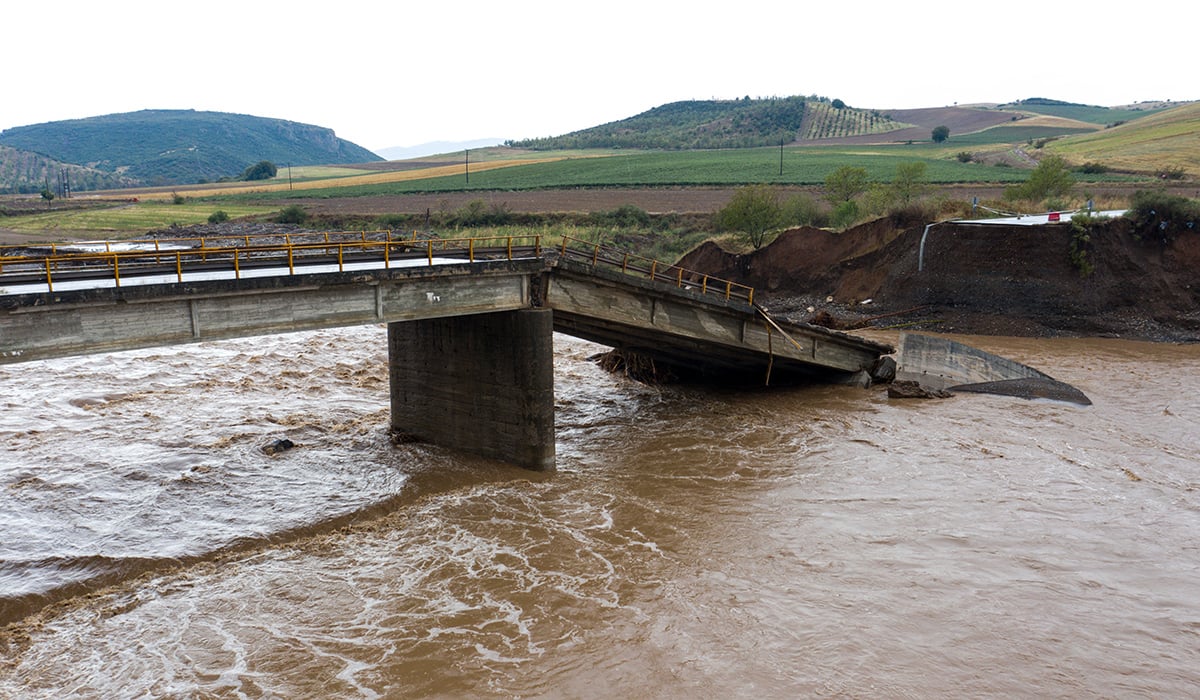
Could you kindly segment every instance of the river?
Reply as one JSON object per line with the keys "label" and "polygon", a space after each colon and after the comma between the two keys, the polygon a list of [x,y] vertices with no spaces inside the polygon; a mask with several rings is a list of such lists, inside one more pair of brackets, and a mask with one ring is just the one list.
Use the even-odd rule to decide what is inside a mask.
{"label": "river", "polygon": [[[927,401],[890,400],[882,390],[832,386],[746,391],[644,386],[604,372],[587,360],[598,346],[556,335],[558,474],[539,475],[429,445],[389,443],[385,328],[363,327],[3,366],[0,375],[0,610],[11,623],[0,637],[0,697],[561,698],[1194,697],[1200,689],[1200,347],[1092,339],[958,338],[1074,383],[1095,402],[1089,407],[982,394]],[[286,437],[295,448],[269,455],[262,448]]]}

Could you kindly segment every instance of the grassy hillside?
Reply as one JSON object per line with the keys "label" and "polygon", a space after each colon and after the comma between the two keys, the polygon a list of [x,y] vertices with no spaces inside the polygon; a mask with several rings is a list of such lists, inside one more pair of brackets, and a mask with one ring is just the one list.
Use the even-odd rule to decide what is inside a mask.
{"label": "grassy hillside", "polygon": [[[381,158],[352,143],[339,139],[331,129],[288,121],[234,114],[185,110],[146,110],[135,112],[17,127],[0,133],[0,145],[33,152],[63,163],[69,163],[123,176],[139,184],[164,185],[203,182],[239,175],[247,166],[262,160],[299,165],[377,161]],[[8,182],[0,181],[0,187],[10,187]]]}
{"label": "grassy hillside", "polygon": [[560,136],[511,142],[506,145],[539,150],[594,148],[683,149],[745,148],[790,143],[803,138],[821,138],[831,134],[848,135],[878,132],[902,126],[877,113],[843,106],[840,101],[814,97],[794,97],[763,99],[747,98],[739,100],[685,101],[666,104],[630,118]]}
{"label": "grassy hillside", "polygon": [[120,188],[135,184],[132,180],[121,175],[57,161],[37,153],[0,146],[0,193],[14,194],[38,193],[47,187],[58,196],[63,196],[64,185],[73,191]]}
{"label": "grassy hillside", "polygon": [[1072,164],[1097,163],[1118,170],[1175,177],[1186,175],[1194,177],[1200,176],[1200,101],[1163,110],[1103,131],[1068,137],[1048,143],[1045,150],[1061,155]]}
{"label": "grassy hillside", "polygon": [[1031,98],[1002,106],[1003,108],[1014,109],[1106,126],[1113,126],[1131,120],[1147,116],[1164,109],[1160,107],[1141,109],[1116,108],[1070,103],[1042,98]]}

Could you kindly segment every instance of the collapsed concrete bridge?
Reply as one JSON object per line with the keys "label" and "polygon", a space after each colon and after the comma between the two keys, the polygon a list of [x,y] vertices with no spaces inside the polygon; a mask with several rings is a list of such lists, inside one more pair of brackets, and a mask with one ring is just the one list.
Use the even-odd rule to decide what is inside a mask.
{"label": "collapsed concrete bridge", "polygon": [[557,331],[644,356],[688,376],[755,385],[785,381],[842,381],[864,375],[891,347],[815,326],[776,321],[754,303],[752,288],[578,241],[543,250],[539,238],[436,240],[397,239],[384,233],[274,241],[257,240],[102,244],[104,249],[0,250],[0,364],[341,326],[387,324],[392,429],[400,434],[541,470],[554,470],[553,333]]}

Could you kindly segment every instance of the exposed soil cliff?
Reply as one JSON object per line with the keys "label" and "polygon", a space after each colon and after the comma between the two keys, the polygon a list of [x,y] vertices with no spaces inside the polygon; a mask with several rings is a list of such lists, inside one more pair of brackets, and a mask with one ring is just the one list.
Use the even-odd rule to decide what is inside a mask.
{"label": "exposed soil cliff", "polygon": [[1116,219],[1093,227],[1086,242],[1070,224],[1023,226],[940,224],[929,229],[920,261],[924,222],[881,219],[841,233],[812,228],[791,229],[760,250],[738,256],[708,242],[680,260],[681,266],[755,286],[759,301],[773,311],[798,320],[846,328],[867,325],[949,332],[1008,335],[1104,335],[1161,340],[1200,341],[1200,231],[1185,228],[1165,236],[1148,225],[1141,230],[1129,219]]}

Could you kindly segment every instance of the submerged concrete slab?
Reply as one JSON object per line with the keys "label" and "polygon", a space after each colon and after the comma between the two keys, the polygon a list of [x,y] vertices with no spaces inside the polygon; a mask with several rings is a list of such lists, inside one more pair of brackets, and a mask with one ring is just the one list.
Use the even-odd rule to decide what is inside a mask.
{"label": "submerged concrete slab", "polygon": [[1064,401],[1088,406],[1092,402],[1079,390],[1027,365],[946,338],[907,333],[901,335],[895,378],[896,382],[915,382],[932,391],[948,390],[952,392],[992,393],[1031,399],[1038,398]]}

